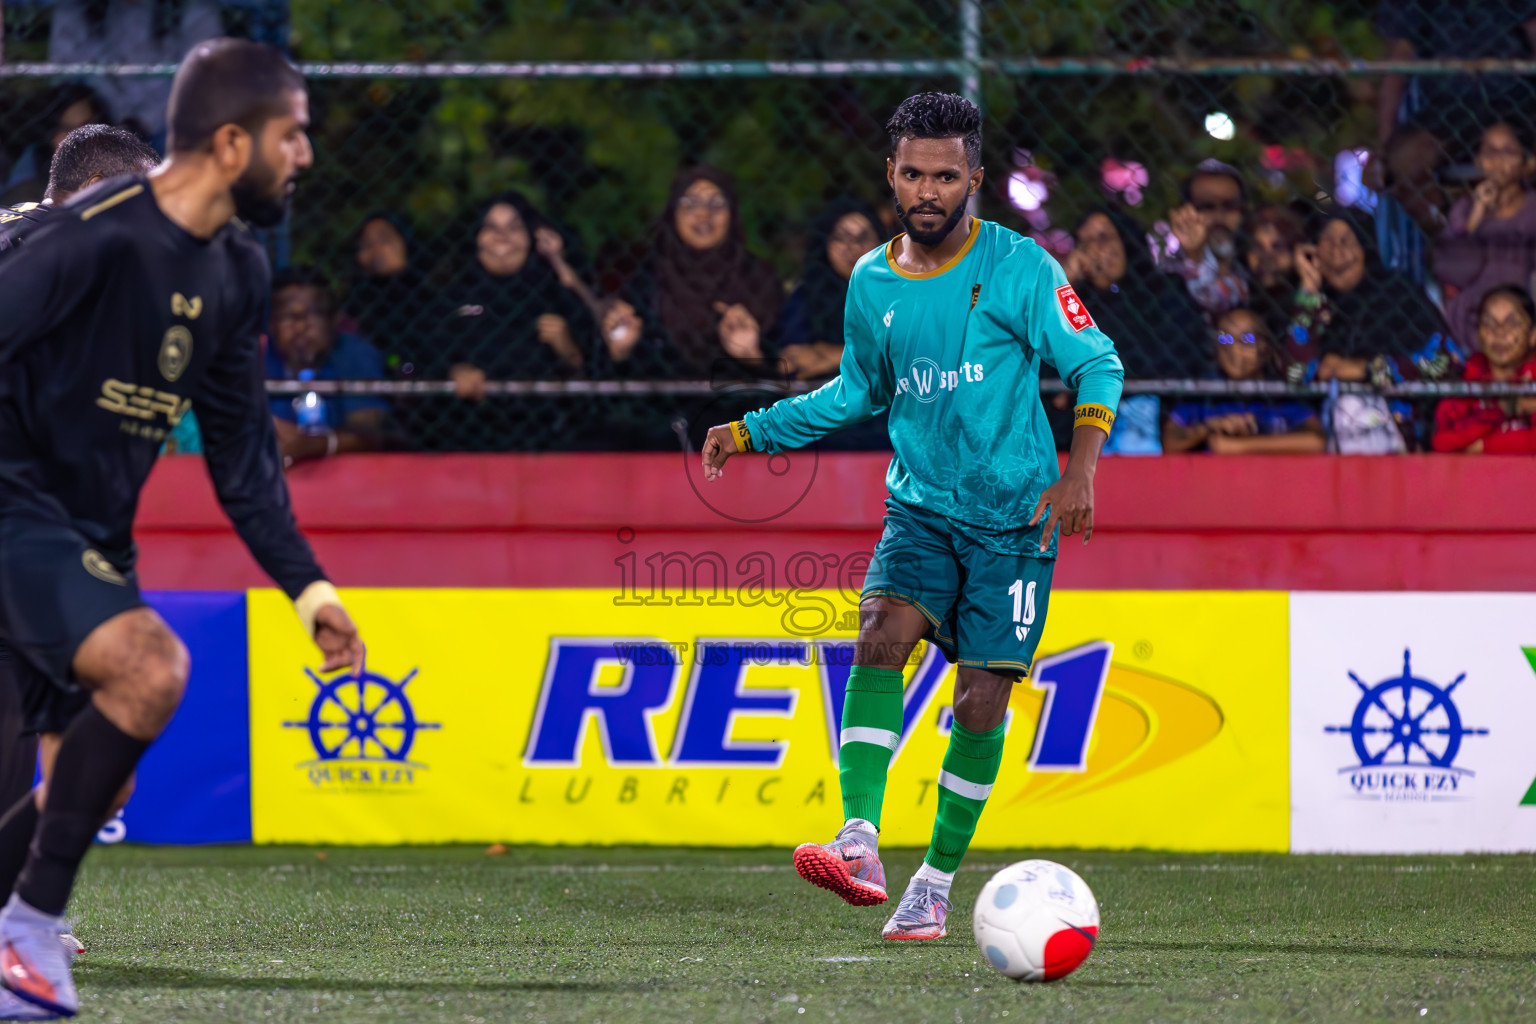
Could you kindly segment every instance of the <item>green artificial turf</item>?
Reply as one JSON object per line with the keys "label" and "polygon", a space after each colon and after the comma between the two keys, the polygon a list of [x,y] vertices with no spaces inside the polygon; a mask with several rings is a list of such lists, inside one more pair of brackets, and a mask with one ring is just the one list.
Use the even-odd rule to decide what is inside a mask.
{"label": "green artificial turf", "polygon": [[[1102,938],[1090,961],[1072,977],[1050,985],[1021,985],[996,975],[977,954],[970,933],[970,903],[993,869],[1037,853],[976,853],[958,875],[950,939],[897,945],[878,939],[886,908],[855,909],[797,879],[785,850],[527,849],[496,856],[458,847],[395,849],[227,848],[201,849],[98,848],[89,859],[73,907],[87,951],[76,963],[84,1020],[129,1023],[191,1021],[419,1022],[820,1021],[870,1022],[1089,1021],[1536,1021],[1536,856],[1369,858],[1078,852],[1047,854],[1082,873],[1102,906]],[[889,851],[885,862],[896,893],[918,863],[919,851]]]}

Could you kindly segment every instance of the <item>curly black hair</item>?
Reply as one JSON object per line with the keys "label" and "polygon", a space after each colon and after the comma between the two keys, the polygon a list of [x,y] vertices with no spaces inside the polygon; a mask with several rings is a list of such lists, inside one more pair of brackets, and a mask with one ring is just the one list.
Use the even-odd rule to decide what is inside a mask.
{"label": "curly black hair", "polygon": [[88,124],[73,130],[62,139],[53,155],[45,198],[56,199],[80,190],[88,180],[94,177],[108,178],[123,174],[148,172],[160,161],[156,151],[129,129],[102,124]]}
{"label": "curly black hair", "polygon": [[936,139],[961,138],[969,168],[978,167],[981,161],[981,114],[976,105],[958,94],[927,92],[910,96],[900,104],[887,123],[886,130],[890,136],[892,157],[901,139]]}

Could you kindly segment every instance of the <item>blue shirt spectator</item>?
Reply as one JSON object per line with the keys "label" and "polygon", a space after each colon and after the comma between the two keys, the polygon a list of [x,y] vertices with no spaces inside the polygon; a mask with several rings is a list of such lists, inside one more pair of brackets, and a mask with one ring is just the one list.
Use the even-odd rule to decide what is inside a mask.
{"label": "blue shirt spectator", "polygon": [[[334,297],[322,278],[310,268],[293,268],[276,275],[273,283],[269,347],[265,355],[267,379],[383,380],[383,358],[371,344],[356,335],[336,333]],[[317,395],[312,414],[301,419],[298,408],[307,396],[273,396],[270,405],[287,464],[307,458],[326,457],[340,452],[375,450],[381,447],[384,424],[389,407],[385,400],[371,395]]]}
{"label": "blue shirt spectator", "polygon": [[[1321,452],[1326,448],[1326,437],[1317,411],[1306,403],[1293,400],[1264,401],[1233,395],[1180,403],[1170,411],[1163,433],[1164,452],[1187,452],[1203,447],[1212,454],[1271,454]],[[1254,382],[1279,379],[1278,349],[1262,318],[1251,309],[1237,308],[1221,316],[1216,323],[1214,360],[1221,378],[1231,382]]]}
{"label": "blue shirt spectator", "polygon": [[1169,415],[1170,421],[1181,427],[1190,428],[1220,419],[1240,418],[1252,424],[1252,433],[1246,436],[1261,436],[1285,434],[1302,429],[1310,421],[1317,420],[1317,412],[1303,403],[1294,401],[1274,403],[1251,400],[1212,399],[1208,400],[1183,402],[1175,406]]}
{"label": "blue shirt spectator", "polygon": [[[358,335],[343,333],[335,335],[335,341],[321,365],[314,368],[313,380],[384,380],[382,356],[372,344]],[[323,422],[333,430],[343,429],[356,413],[369,411],[388,412],[389,406],[385,398],[363,395],[333,395],[323,395]],[[266,355],[266,377],[273,380],[301,379],[298,373],[289,370],[274,347],[268,347]],[[298,423],[293,396],[281,395],[270,398],[273,416],[291,423]]]}

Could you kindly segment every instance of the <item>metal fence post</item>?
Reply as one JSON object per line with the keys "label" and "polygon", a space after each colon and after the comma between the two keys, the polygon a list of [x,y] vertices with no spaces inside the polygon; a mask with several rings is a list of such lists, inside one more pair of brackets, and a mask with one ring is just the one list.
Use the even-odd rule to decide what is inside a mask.
{"label": "metal fence post", "polygon": [[[981,0],[959,0],[959,12],[962,71],[962,95],[981,108],[982,100],[979,62],[981,57]],[[980,209],[980,194],[971,196],[968,205],[971,216],[978,216]]]}

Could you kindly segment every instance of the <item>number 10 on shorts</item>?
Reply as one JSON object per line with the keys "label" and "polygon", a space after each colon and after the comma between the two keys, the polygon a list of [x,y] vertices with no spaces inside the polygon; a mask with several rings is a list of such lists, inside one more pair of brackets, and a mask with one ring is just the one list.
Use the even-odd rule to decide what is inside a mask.
{"label": "number 10 on shorts", "polygon": [[1035,603],[1036,581],[1029,581],[1026,587],[1025,580],[1018,579],[1007,589],[1013,603],[1013,619],[1016,638],[1019,642],[1023,642],[1035,620]]}

